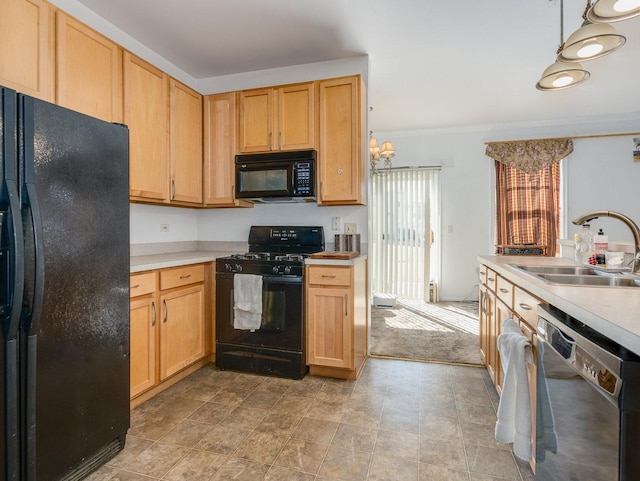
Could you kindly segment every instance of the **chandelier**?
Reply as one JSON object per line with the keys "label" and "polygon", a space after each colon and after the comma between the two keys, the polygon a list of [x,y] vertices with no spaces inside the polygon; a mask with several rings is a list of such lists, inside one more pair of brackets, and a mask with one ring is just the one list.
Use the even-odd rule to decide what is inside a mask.
{"label": "chandelier", "polygon": [[391,158],[395,156],[395,149],[390,141],[384,141],[381,148],[379,147],[378,140],[373,137],[373,131],[370,131],[370,139],[369,148],[371,172],[373,174],[379,171],[378,164],[382,159],[383,163],[383,168],[387,170],[391,169]]}

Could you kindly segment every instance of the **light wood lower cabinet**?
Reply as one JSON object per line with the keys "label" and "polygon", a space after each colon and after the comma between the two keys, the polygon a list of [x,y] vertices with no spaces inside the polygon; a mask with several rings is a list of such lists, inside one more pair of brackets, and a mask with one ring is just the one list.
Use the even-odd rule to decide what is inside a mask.
{"label": "light wood lower cabinet", "polygon": [[311,374],[350,379],[356,379],[367,358],[368,352],[368,335],[369,323],[366,291],[367,279],[367,264],[365,260],[352,266],[314,265],[307,266],[306,308],[307,358]]}
{"label": "light wood lower cabinet", "polygon": [[199,264],[131,274],[130,329],[130,383],[132,406],[137,405],[170,386],[210,360],[212,323],[211,309],[206,306],[211,302],[213,265],[209,264]]}
{"label": "light wood lower cabinet", "polygon": [[130,283],[130,397],[132,398],[153,387],[156,383],[156,356],[158,332],[157,325],[157,276],[155,272],[144,273],[131,275]]}
{"label": "light wood lower cabinet", "polygon": [[531,344],[533,364],[527,366],[532,419],[532,438],[533,460],[529,462],[535,473],[536,422],[535,418],[536,414],[537,338],[536,334],[537,318],[537,305],[543,302],[504,277],[500,276],[486,265],[480,265],[479,273],[480,287],[479,293],[480,299],[480,352],[492,380],[499,394],[501,394],[504,378],[504,374],[500,356],[497,346],[497,339],[501,332],[502,322],[507,318],[512,318],[517,322],[522,332]]}
{"label": "light wood lower cabinet", "polygon": [[205,353],[204,314],[204,284],[178,289],[161,295],[162,319],[160,326],[160,380],[162,381],[179,371],[183,368],[203,357]]}

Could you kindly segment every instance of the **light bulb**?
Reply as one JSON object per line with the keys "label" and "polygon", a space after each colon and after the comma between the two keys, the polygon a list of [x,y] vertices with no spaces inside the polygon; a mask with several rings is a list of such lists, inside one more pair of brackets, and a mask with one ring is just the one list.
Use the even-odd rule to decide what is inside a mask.
{"label": "light bulb", "polygon": [[578,57],[582,58],[586,58],[594,56],[601,52],[603,49],[603,45],[597,42],[588,42],[583,45],[576,53]]}
{"label": "light bulb", "polygon": [[640,0],[619,0],[614,4],[613,9],[617,12],[626,12],[634,9],[640,7]]}
{"label": "light bulb", "polygon": [[553,80],[552,85],[557,88],[566,86],[572,83],[572,77],[569,75],[564,74],[566,75],[561,75],[557,77],[557,78]]}

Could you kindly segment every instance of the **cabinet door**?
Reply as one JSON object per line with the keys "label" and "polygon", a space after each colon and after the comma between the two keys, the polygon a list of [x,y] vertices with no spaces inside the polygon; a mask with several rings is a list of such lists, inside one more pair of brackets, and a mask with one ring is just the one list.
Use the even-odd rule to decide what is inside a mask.
{"label": "cabinet door", "polygon": [[353,357],[351,353],[352,340],[351,336],[350,289],[314,287],[309,287],[307,291],[307,363],[315,365],[353,369]]}
{"label": "cabinet door", "polygon": [[362,183],[364,179],[362,173],[363,159],[361,159],[360,102],[359,77],[349,77],[319,81],[319,132],[318,153],[319,157],[318,174],[320,196],[318,200],[318,204],[355,204],[362,203]]}
{"label": "cabinet door", "polygon": [[497,390],[501,395],[504,376],[500,356],[497,344],[497,337],[502,333],[502,323],[505,319],[515,317],[510,307],[505,305],[502,301],[496,299],[495,303],[494,322],[492,328],[493,329],[490,337],[490,341],[492,344],[491,348],[493,352],[493,369],[494,373],[493,380]]}
{"label": "cabinet door", "polygon": [[274,144],[273,133],[274,105],[273,98],[274,94],[273,89],[267,88],[240,92],[239,97],[239,151],[244,153],[259,152],[266,152],[272,150]]}
{"label": "cabinet door", "polygon": [[51,91],[53,76],[51,69],[53,46],[51,9],[48,3],[42,0],[3,0],[0,10],[0,84],[26,94],[48,101],[53,101]]}
{"label": "cabinet door", "polygon": [[166,204],[169,200],[169,163],[167,143],[168,109],[168,78],[165,73],[126,51],[124,57],[124,121],[130,130],[130,196],[132,200],[152,201]]}
{"label": "cabinet door", "polygon": [[314,89],[314,83],[308,83],[282,87],[278,89],[278,98],[277,137],[274,142],[273,150],[302,150],[315,148]]}
{"label": "cabinet door", "polygon": [[156,333],[157,307],[153,295],[132,300],[130,304],[130,397],[132,398],[152,387],[156,384]]}
{"label": "cabinet door", "polygon": [[171,202],[176,201],[180,203],[203,204],[202,186],[203,154],[202,139],[202,96],[174,79],[170,79],[170,148],[171,170]]}
{"label": "cabinet door", "polygon": [[480,284],[479,291],[479,332],[480,352],[482,360],[487,367],[490,365],[489,348],[490,322],[492,322],[493,310],[492,299],[485,285]]}
{"label": "cabinet door", "polygon": [[62,12],[58,10],[56,17],[56,103],[67,108],[110,122],[123,122],[122,99],[122,51],[118,45]]}
{"label": "cabinet door", "polygon": [[160,381],[165,379],[192,363],[204,357],[205,353],[204,285],[201,284],[168,292],[161,295],[162,319],[160,330]]}
{"label": "cabinet door", "polygon": [[204,103],[204,184],[205,205],[216,206],[230,206],[237,205],[234,198],[235,190],[235,169],[234,171],[236,136],[236,93],[228,93],[205,96]]}

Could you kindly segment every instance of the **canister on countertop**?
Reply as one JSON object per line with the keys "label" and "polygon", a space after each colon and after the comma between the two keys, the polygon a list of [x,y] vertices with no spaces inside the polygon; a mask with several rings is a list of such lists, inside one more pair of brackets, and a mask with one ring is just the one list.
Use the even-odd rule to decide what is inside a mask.
{"label": "canister on countertop", "polygon": [[360,234],[335,234],[335,251],[347,251],[360,252]]}

